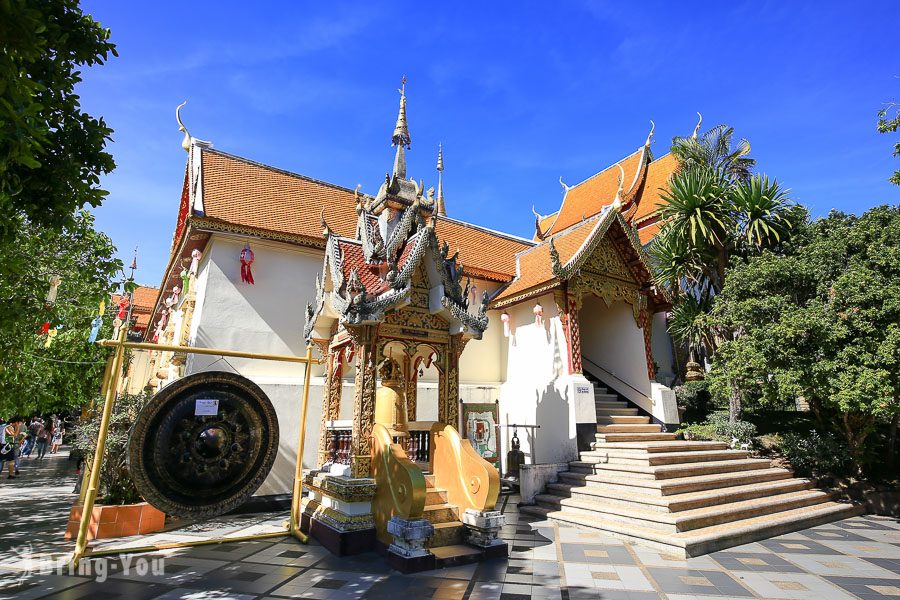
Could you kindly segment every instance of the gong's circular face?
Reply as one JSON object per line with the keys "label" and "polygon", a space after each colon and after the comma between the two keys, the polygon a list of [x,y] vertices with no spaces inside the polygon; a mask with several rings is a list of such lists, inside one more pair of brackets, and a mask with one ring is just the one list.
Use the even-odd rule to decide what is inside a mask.
{"label": "gong's circular face", "polygon": [[271,469],[278,451],[279,431],[274,408],[264,392],[250,380],[235,374],[222,372],[204,372],[183,378],[162,389],[142,410],[133,429],[128,446],[128,464],[137,488],[147,502],[168,514],[189,518],[209,517],[225,513],[241,504],[259,488]]}

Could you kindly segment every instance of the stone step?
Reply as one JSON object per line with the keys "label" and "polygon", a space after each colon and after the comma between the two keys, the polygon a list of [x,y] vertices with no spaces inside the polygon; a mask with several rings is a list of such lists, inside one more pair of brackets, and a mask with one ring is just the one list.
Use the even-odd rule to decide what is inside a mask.
{"label": "stone step", "polygon": [[791,473],[785,469],[777,468],[770,468],[730,473],[720,473],[670,479],[651,479],[628,476],[618,472],[608,472],[601,474],[590,474],[566,472],[559,473],[559,481],[578,486],[603,486],[610,490],[658,495],[664,496],[765,482],[791,478]]}
{"label": "stone step", "polygon": [[661,453],[727,449],[729,445],[724,442],[714,441],[694,441],[677,440],[671,441],[629,442],[595,442],[591,444],[594,449],[599,451],[614,450],[632,452],[639,455],[646,453]]}
{"label": "stone step", "polygon": [[460,517],[458,507],[450,504],[442,503],[443,504],[426,505],[424,508],[423,517],[435,525],[448,522],[459,521]]}
{"label": "stone step", "polygon": [[647,424],[597,424],[597,432],[602,433],[654,433],[661,432],[661,426],[657,424],[645,423]]}
{"label": "stone step", "polygon": [[599,415],[597,418],[597,424],[645,424],[650,422],[650,417],[646,416],[616,415]]}
{"label": "stone step", "polygon": [[567,483],[552,483],[547,485],[547,493],[562,497],[570,497],[590,501],[611,503],[635,509],[677,513],[682,511],[794,492],[810,489],[814,486],[810,480],[798,478],[786,479],[692,492],[665,496],[651,493],[643,493],[639,490],[625,492],[602,486],[580,486]]}
{"label": "stone step", "polygon": [[466,536],[466,527],[461,521],[450,521],[439,523],[432,523],[436,533],[426,542],[426,547],[432,548],[462,544],[465,544]]}
{"label": "stone step", "polygon": [[774,496],[724,504],[675,513],[638,509],[604,501],[587,500],[580,498],[562,498],[551,495],[538,495],[535,499],[539,505],[564,511],[673,533],[688,531],[779,512],[827,502],[832,499],[831,495],[820,490],[805,490]]}
{"label": "stone step", "polygon": [[595,390],[595,400],[602,401],[619,401],[624,404],[625,402],[620,400],[617,394],[612,394],[605,391],[601,392]]}
{"label": "stone step", "polygon": [[597,441],[604,442],[648,441],[659,441],[676,440],[676,433],[660,433],[597,433],[595,436]]}
{"label": "stone step", "polygon": [[616,521],[563,511],[552,511],[542,506],[531,514],[538,513],[547,518],[581,527],[598,530],[614,537],[639,543],[678,557],[698,556],[720,550],[854,516],[863,513],[862,507],[833,502],[812,505],[761,516],[754,517],[673,534],[647,527],[641,527]]}
{"label": "stone step", "polygon": [[597,407],[596,412],[597,416],[612,416],[616,415],[629,416],[638,416],[638,409],[634,408],[614,408],[610,407],[610,408],[605,407],[601,408]]}
{"label": "stone step", "polygon": [[595,401],[595,408],[629,408],[628,403],[623,401],[605,400],[599,400]]}
{"label": "stone step", "polygon": [[484,558],[484,550],[465,544],[456,544],[430,548],[431,553],[435,555],[435,567],[438,569],[446,568],[478,562]]}
{"label": "stone step", "polygon": [[771,468],[771,461],[767,459],[754,459],[744,458],[744,459],[659,465],[645,465],[629,463],[591,463],[580,461],[573,461],[569,463],[569,471],[575,473],[613,474],[620,473],[627,477],[634,478],[663,480],[723,473],[730,473]]}
{"label": "stone step", "polygon": [[739,450],[709,450],[674,452],[644,453],[637,453],[625,450],[592,450],[579,453],[582,462],[620,464],[635,464],[656,466],[670,464],[681,464],[697,462],[708,462],[722,460],[733,460],[747,458],[748,452]]}
{"label": "stone step", "polygon": [[431,487],[426,487],[426,505],[430,505],[443,504],[447,502],[447,491],[443,489]]}
{"label": "stone step", "polygon": [[426,488],[436,488],[435,480],[435,476],[432,474],[424,474],[423,473],[426,484]]}

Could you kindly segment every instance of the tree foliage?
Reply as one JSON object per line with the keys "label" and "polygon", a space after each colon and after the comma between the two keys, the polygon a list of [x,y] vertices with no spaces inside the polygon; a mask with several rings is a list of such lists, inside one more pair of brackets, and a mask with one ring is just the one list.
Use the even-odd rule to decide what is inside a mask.
{"label": "tree foliage", "polygon": [[[19,218],[19,243],[6,249],[0,271],[0,414],[45,412],[83,406],[99,389],[106,351],[87,341],[92,321],[98,313],[100,301],[108,302],[115,285],[112,280],[122,269],[122,262],[114,257],[115,248],[108,237],[94,229],[92,215],[82,211],[74,216],[71,223],[58,231],[39,226]],[[53,273],[62,277],[56,302],[49,306],[44,303]],[[53,329],[59,328],[49,347],[45,347],[46,335],[39,335],[43,322]],[[108,316],[105,320],[108,329],[110,321]]]}
{"label": "tree foliage", "polygon": [[79,67],[100,64],[116,53],[114,44],[109,41],[109,31],[80,10],[77,0],[7,0],[0,3],[0,159],[0,242],[13,238],[23,218],[34,225],[58,228],[71,222],[73,214],[83,206],[98,206],[107,193],[99,188],[100,176],[114,169],[113,157],[103,149],[112,132],[105,122],[82,111],[75,87],[81,80]]}
{"label": "tree foliage", "polygon": [[[878,112],[877,131],[880,133],[896,133],[900,127],[900,105],[894,103],[890,103]],[[888,180],[895,185],[900,185],[900,170],[896,170]],[[895,141],[892,156],[895,157],[900,157],[900,141]]]}
{"label": "tree foliage", "polygon": [[880,206],[859,217],[835,212],[803,229],[779,254],[767,252],[732,262],[725,288],[717,299],[712,320],[713,326],[740,333],[720,344],[709,378],[714,394],[727,397],[736,388],[762,402],[791,402],[800,396],[807,401],[824,429],[835,428],[844,438],[859,470],[874,458],[868,454],[866,441],[879,424],[888,424],[900,411],[900,207]]}

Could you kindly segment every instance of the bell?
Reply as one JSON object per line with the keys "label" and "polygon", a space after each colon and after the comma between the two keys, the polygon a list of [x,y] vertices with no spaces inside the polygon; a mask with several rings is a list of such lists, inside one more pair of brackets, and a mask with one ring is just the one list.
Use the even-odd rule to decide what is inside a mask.
{"label": "bell", "polygon": [[381,377],[381,386],[376,390],[375,407],[375,422],[383,425],[389,429],[393,437],[408,437],[407,416],[404,383],[399,365],[391,357],[386,357],[379,366],[379,373]]}
{"label": "bell", "polygon": [[517,435],[517,430],[514,428],[511,444],[512,448],[507,454],[507,469],[506,478],[518,478],[520,473],[520,466],[525,463],[525,455],[520,449],[520,441]]}

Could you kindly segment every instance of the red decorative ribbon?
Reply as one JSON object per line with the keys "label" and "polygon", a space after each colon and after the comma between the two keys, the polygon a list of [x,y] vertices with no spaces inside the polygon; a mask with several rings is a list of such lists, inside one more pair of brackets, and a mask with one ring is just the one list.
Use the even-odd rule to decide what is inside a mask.
{"label": "red decorative ribbon", "polygon": [[241,272],[241,278],[242,282],[252,285],[255,283],[253,277],[251,267],[255,259],[254,254],[248,245],[240,252]]}

